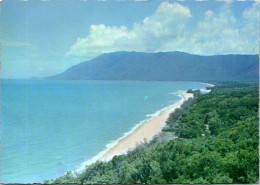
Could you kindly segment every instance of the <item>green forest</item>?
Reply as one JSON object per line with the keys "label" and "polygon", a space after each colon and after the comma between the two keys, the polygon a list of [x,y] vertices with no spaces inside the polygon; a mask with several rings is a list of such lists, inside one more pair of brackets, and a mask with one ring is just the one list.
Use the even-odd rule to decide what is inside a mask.
{"label": "green forest", "polygon": [[[87,167],[85,171],[80,174],[72,175],[72,172],[67,172],[67,174],[54,180],[47,180],[43,183],[78,183],[82,184],[103,183],[116,183],[124,184],[147,183],[152,184],[157,183],[256,183],[259,179],[259,155],[258,150],[259,140],[258,129],[259,115],[258,117],[259,100],[258,83],[241,83],[234,82],[230,83],[221,83],[211,88],[211,93],[201,95],[199,91],[188,90],[189,93],[194,93],[194,97],[185,102],[181,107],[171,114],[162,133],[150,142],[141,145],[126,155],[115,156],[110,162],[97,162]],[[170,139],[164,135],[174,134],[177,138]]]}

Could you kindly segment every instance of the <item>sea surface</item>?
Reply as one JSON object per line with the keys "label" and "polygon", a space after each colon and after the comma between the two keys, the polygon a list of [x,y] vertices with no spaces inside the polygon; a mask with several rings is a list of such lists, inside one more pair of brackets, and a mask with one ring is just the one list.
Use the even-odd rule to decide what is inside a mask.
{"label": "sea surface", "polygon": [[1,80],[1,150],[0,154],[1,166],[1,173],[0,178],[2,183],[41,183],[45,180],[59,177],[69,170],[79,169],[84,162],[91,163],[117,143],[119,139],[129,134],[139,125],[144,123],[146,119],[156,116],[157,111],[178,101],[181,99],[178,93],[190,89],[200,89],[210,85],[193,82],[154,82],[132,81],[68,81],[34,80]]}

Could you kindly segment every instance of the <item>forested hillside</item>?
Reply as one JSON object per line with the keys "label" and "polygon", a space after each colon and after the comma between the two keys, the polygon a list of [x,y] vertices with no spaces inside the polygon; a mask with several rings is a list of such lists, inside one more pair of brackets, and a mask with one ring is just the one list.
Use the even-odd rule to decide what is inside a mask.
{"label": "forested hillside", "polygon": [[126,155],[115,156],[110,162],[97,162],[87,167],[84,172],[73,177],[70,171],[64,176],[54,180],[45,181],[45,183],[81,183],[85,184],[94,183],[118,183],[122,184],[143,183],[242,183],[254,183],[258,182],[259,166],[259,160],[258,147],[259,143],[258,126],[259,117],[258,116],[258,84],[250,83],[229,83],[215,86],[209,94],[202,95],[197,91],[193,91],[195,98],[188,101],[178,110],[172,113],[163,132],[166,133],[175,133],[179,138],[162,142],[162,135],[157,137],[151,142],[140,146]]}
{"label": "forested hillside", "polygon": [[110,53],[103,54],[89,61],[83,62],[68,69],[64,72],[48,78],[49,79],[72,80],[154,80],[196,81],[258,81],[259,72],[258,71],[259,66],[258,62],[259,60],[258,55],[226,55],[204,56],[197,55],[181,52],[165,52],[153,53],[131,52],[116,52]]}

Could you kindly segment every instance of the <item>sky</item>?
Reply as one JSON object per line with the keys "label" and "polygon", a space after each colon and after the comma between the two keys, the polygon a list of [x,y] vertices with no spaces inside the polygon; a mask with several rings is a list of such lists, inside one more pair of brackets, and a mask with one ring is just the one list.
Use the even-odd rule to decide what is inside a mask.
{"label": "sky", "polygon": [[235,54],[259,54],[259,3],[254,1],[234,0],[210,0],[206,1],[196,0],[125,0],[29,0],[1,0],[1,15],[0,20],[1,32],[0,36],[1,40],[1,78],[19,79],[40,78],[60,73],[72,66],[92,59],[103,53],[122,51],[153,52],[180,51],[193,54],[206,55]]}

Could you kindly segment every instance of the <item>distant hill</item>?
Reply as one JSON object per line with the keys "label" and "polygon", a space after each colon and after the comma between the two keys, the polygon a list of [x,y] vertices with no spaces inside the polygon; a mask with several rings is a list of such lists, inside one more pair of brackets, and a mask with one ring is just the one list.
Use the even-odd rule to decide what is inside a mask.
{"label": "distant hill", "polygon": [[48,79],[80,80],[159,80],[194,81],[258,81],[259,69],[259,60],[258,55],[226,55],[206,56],[202,56],[179,52],[165,52],[153,53],[131,52],[116,52],[110,53],[103,54],[89,61],[85,61],[66,70],[66,71],[55,76],[48,77]]}

